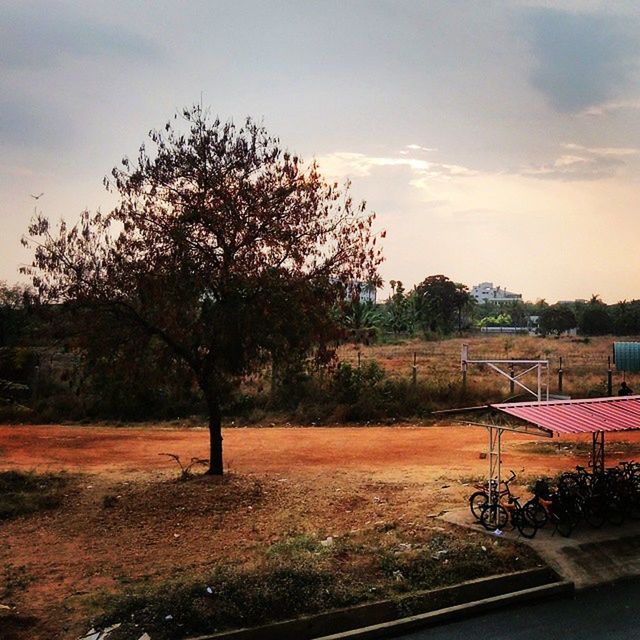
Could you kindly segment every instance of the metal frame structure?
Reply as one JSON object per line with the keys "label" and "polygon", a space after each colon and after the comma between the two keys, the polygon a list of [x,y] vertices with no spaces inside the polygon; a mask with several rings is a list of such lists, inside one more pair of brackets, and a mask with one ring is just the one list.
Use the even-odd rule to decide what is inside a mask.
{"label": "metal frame structure", "polygon": [[[463,385],[466,385],[468,365],[473,364],[487,366],[510,381],[512,393],[516,384],[525,391],[535,397],[538,401],[549,400],[549,377],[550,373],[548,360],[500,359],[481,359],[475,360],[469,359],[469,344],[463,344],[461,355],[461,368],[463,379]],[[536,391],[519,380],[532,371],[537,371],[537,384]],[[526,368],[516,373],[515,367],[522,367]],[[543,368],[546,372],[543,382]]]}
{"label": "metal frame structure", "polygon": [[[486,428],[488,433],[488,505],[493,506],[493,493],[490,489],[494,482],[499,493],[501,478],[501,448],[503,432],[508,431],[525,434],[534,434],[544,437],[552,438],[554,434],[560,435],[571,434],[591,434],[592,440],[591,465],[595,474],[603,473],[605,469],[605,433],[640,429],[640,395],[617,397],[607,397],[575,400],[533,401],[521,403],[505,403],[491,404],[484,407],[470,407],[458,409],[459,412],[498,411],[504,418],[515,418],[529,424],[518,425],[500,423],[500,418],[493,414],[490,418],[490,422],[474,422],[461,419],[457,422],[467,425]],[[497,516],[498,510],[492,510],[489,514]],[[463,350],[463,364],[465,363]]]}
{"label": "metal frame structure", "polygon": [[[500,490],[501,476],[501,455],[502,437],[504,432],[511,432],[526,435],[534,434],[543,437],[551,438],[552,434],[547,431],[534,426],[530,427],[526,425],[520,426],[489,424],[481,422],[460,421],[467,426],[482,427],[487,428],[488,440],[487,458],[488,460],[488,485],[490,488],[493,482],[499,491]],[[489,506],[493,506],[493,496],[492,491],[488,490],[488,502]],[[491,514],[497,516],[497,510]]]}
{"label": "metal frame structure", "polygon": [[605,431],[601,431],[592,434],[592,446],[591,465],[595,475],[604,473],[605,467]]}
{"label": "metal frame structure", "polygon": [[506,403],[490,405],[492,408],[535,425],[539,429],[550,434],[590,434],[592,438],[591,465],[594,474],[604,473],[606,456],[605,443],[606,433],[640,429],[640,395],[633,396],[611,397],[546,402]]}

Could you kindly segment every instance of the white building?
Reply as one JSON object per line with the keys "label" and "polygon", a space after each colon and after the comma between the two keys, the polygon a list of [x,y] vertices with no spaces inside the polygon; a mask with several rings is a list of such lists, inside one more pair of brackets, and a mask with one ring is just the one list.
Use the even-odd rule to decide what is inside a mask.
{"label": "white building", "polygon": [[488,302],[499,303],[505,303],[522,300],[522,294],[510,292],[500,286],[494,287],[493,282],[483,282],[472,287],[471,291],[471,295],[476,302],[480,304],[484,304]]}
{"label": "white building", "polygon": [[359,292],[359,303],[367,303],[376,304],[376,299],[377,289],[374,284],[369,283],[359,282],[355,285]]}

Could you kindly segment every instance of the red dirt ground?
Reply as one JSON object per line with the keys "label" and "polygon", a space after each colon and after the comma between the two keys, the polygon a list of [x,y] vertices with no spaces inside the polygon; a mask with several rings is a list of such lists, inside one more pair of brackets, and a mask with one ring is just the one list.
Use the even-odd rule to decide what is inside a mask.
{"label": "red dirt ground", "polygon": [[[425,479],[448,472],[464,475],[484,473],[487,463],[478,454],[486,449],[487,436],[484,429],[458,426],[419,426],[404,425],[389,427],[314,427],[232,428],[224,430],[225,462],[230,471],[240,473],[285,473],[305,476],[332,470],[348,470],[379,474],[386,478],[411,476],[416,479]],[[165,452],[177,453],[185,462],[192,457],[207,457],[208,430],[198,428],[60,426],[0,426],[0,467],[51,471],[64,470],[78,472],[127,474],[139,472],[175,470],[175,463],[159,454]],[[552,472],[586,460],[528,453],[519,450],[522,443],[547,440],[533,436],[507,433],[503,440],[504,464],[526,469],[527,474]],[[640,433],[609,435],[608,443],[618,440],[640,442]],[[562,442],[587,441],[583,437],[562,438]]]}
{"label": "red dirt ground", "polygon": [[[207,456],[208,431],[194,428],[75,426],[0,426],[0,470],[68,471],[76,475],[61,509],[7,521],[0,528],[0,588],[16,575],[20,582],[8,601],[22,615],[35,617],[34,625],[12,634],[10,638],[76,638],[86,629],[87,599],[99,589],[118,589],[132,581],[147,578],[151,581],[204,569],[223,558],[245,561],[266,545],[305,530],[321,537],[365,530],[380,521],[399,520],[423,528],[429,515],[461,504],[472,489],[468,480],[486,473],[487,462],[478,455],[486,448],[486,431],[476,428],[445,426],[238,428],[224,430],[225,460],[232,474],[225,480],[205,479],[196,483],[166,482],[177,475],[175,463],[158,453],[173,452],[185,459]],[[527,476],[554,473],[587,461],[567,451],[556,455],[524,452],[522,444],[541,439],[507,433],[504,439],[503,464]],[[608,438],[640,443],[640,433],[630,433]],[[104,508],[104,496],[118,496],[116,507]]]}

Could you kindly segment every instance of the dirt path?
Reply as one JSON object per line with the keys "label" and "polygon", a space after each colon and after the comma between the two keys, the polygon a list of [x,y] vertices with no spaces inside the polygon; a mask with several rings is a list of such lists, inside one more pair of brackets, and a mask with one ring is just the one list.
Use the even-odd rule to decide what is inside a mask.
{"label": "dirt path", "polygon": [[[484,473],[487,462],[479,457],[486,448],[486,433],[484,429],[453,426],[419,426],[403,425],[390,427],[316,427],[232,428],[224,430],[225,463],[230,470],[240,473],[285,473],[305,476],[335,470],[374,472],[388,478],[428,479],[446,472],[463,475]],[[125,475],[130,473],[171,470],[176,463],[158,454],[165,452],[178,454],[186,461],[193,457],[206,457],[208,445],[208,431],[196,428],[53,426],[0,426],[0,467],[45,470],[66,470],[98,473],[109,472]],[[524,444],[542,440],[534,437],[507,434],[504,439],[504,465],[509,468],[525,469],[528,474],[554,472],[585,461],[583,457],[533,453],[523,449]],[[640,432],[609,437],[609,441],[622,440],[640,443]],[[565,438],[561,442],[586,442],[584,438]]]}

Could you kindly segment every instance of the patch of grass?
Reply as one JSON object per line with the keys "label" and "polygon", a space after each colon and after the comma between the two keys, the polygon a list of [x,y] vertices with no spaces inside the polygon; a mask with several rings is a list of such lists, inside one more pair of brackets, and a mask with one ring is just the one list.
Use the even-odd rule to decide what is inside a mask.
{"label": "patch of grass", "polygon": [[155,584],[146,581],[124,586],[125,591],[119,594],[106,594],[94,601],[94,606],[104,612],[92,625],[100,627],[122,622],[121,627],[109,637],[115,640],[136,640],[145,632],[155,639],[163,640],[236,628],[254,626],[351,605],[449,585],[460,581],[534,566],[539,560],[529,549],[503,540],[493,541],[474,532],[423,528],[418,531],[394,524],[391,528],[372,528],[330,540],[322,535],[299,533],[267,547],[262,558],[253,564],[237,565],[218,565],[208,573]]}
{"label": "patch of grass", "polygon": [[451,478],[444,476],[440,479],[445,480],[457,480],[460,484],[465,485],[470,485],[474,486],[477,484],[481,484],[487,481],[486,475],[480,474],[470,474],[468,475],[462,475],[457,478]]}
{"label": "patch of grass", "polygon": [[155,639],[167,640],[195,633],[213,632],[234,627],[254,626],[276,620],[348,605],[361,598],[352,585],[347,586],[339,575],[332,572],[321,562],[313,559],[272,559],[263,566],[250,569],[240,569],[230,566],[218,567],[203,580],[169,582],[160,586],[133,588],[125,596],[109,598],[102,604],[108,612],[95,623],[100,627],[117,622],[125,621],[119,629],[110,636],[115,640],[137,639],[145,631]]}
{"label": "patch of grass", "polygon": [[[558,441],[552,441],[530,442],[517,445],[517,448],[526,452],[547,455],[588,456],[592,450],[592,443],[586,441],[580,442],[564,441],[560,440]],[[612,441],[607,443],[607,456],[636,455],[640,455],[640,442],[618,441]]]}
{"label": "patch of grass", "polygon": [[18,516],[58,507],[61,503],[64,496],[64,490],[69,481],[68,475],[62,473],[37,474],[33,472],[11,471],[0,472],[0,520],[5,520]]}
{"label": "patch of grass", "polygon": [[7,564],[3,569],[2,574],[2,579],[0,593],[0,598],[10,598],[18,592],[24,591],[35,578],[28,573],[28,568],[25,566],[15,566],[11,564]]}
{"label": "patch of grass", "polygon": [[318,540],[311,536],[306,534],[301,534],[273,544],[267,551],[268,556],[274,558],[278,557],[287,558],[293,558],[305,554],[319,553],[322,548]]}

